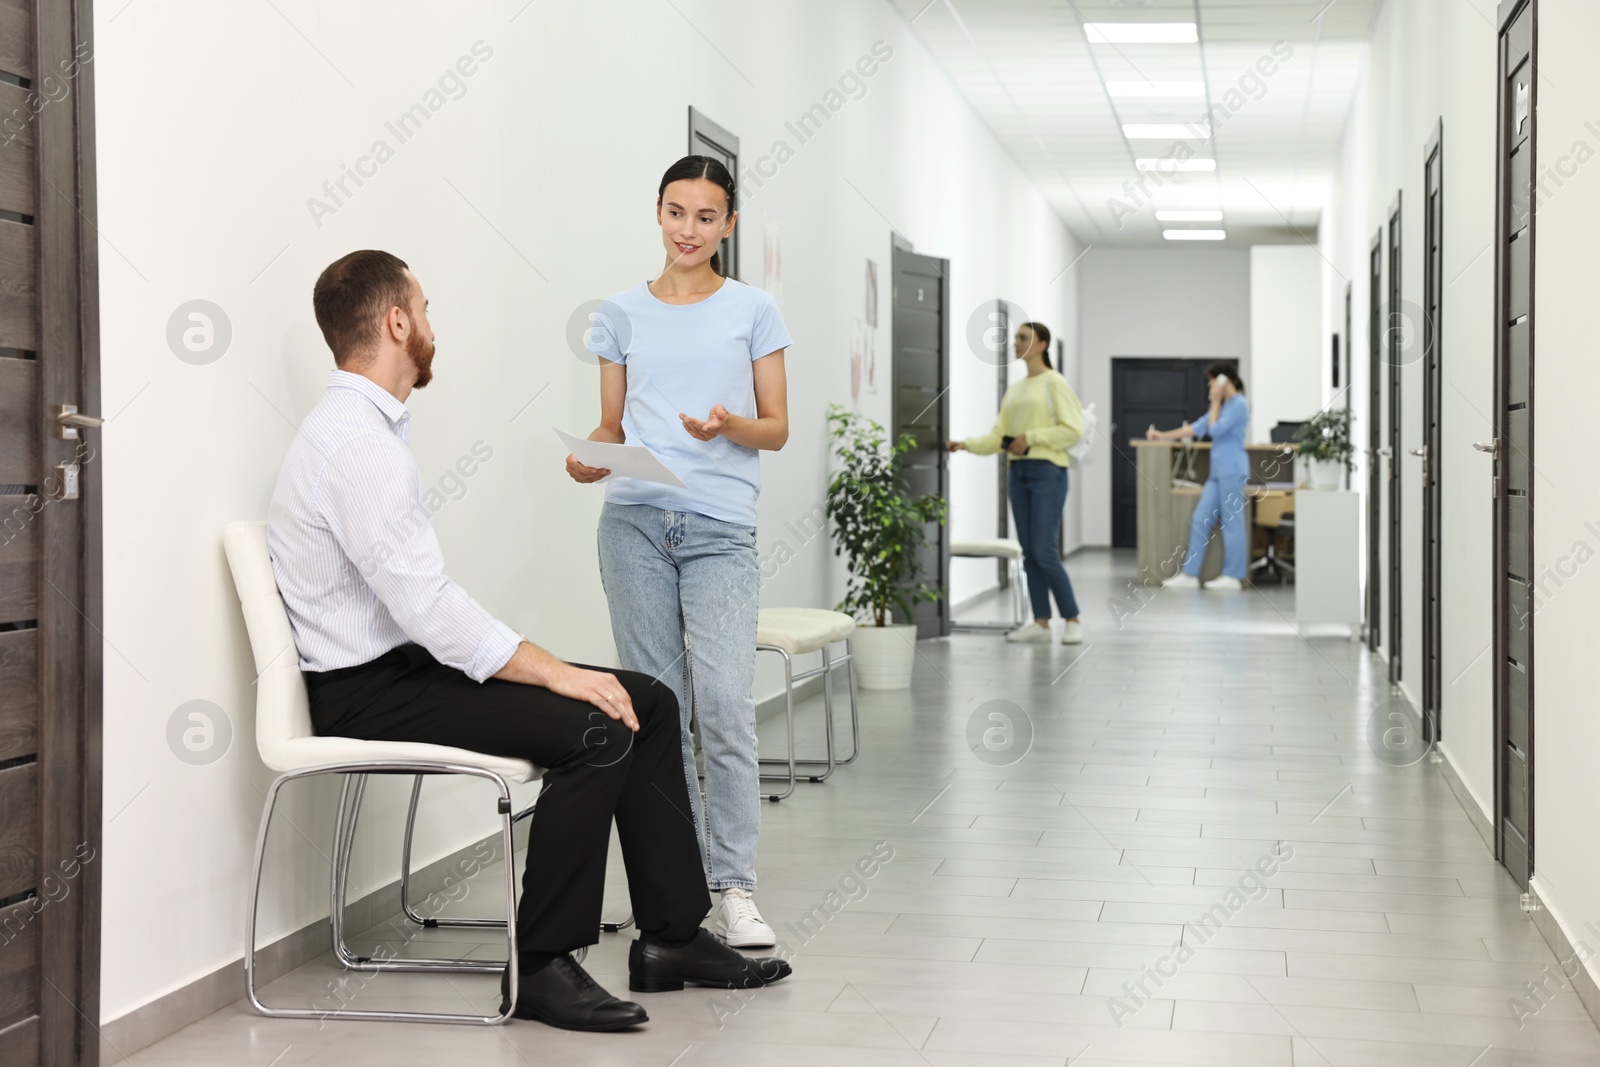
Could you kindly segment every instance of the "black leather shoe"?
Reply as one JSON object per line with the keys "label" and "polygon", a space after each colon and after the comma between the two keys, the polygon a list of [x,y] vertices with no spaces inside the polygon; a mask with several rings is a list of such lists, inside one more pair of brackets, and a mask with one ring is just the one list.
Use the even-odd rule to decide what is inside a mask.
{"label": "black leather shoe", "polygon": [[[647,1022],[649,1017],[640,1005],[616,998],[596,983],[570,955],[563,954],[533,973],[520,975],[518,996],[513,1017],[520,1019],[533,1019],[558,1028],[580,1031],[611,1031],[629,1028]],[[501,1011],[504,1012],[509,996],[509,969],[503,974]]]}
{"label": "black leather shoe", "polygon": [[648,943],[641,938],[632,943],[629,956],[630,992],[657,992],[681,990],[687,984],[729,988],[757,988],[789,976],[792,972],[790,965],[779,957],[746,957],[720,942],[708,931],[701,928],[692,942],[680,948],[670,948]]}

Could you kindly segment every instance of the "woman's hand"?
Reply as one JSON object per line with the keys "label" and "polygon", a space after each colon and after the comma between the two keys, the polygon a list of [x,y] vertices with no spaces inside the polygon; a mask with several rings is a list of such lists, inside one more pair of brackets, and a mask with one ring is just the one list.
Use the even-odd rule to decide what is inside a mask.
{"label": "woman's hand", "polygon": [[722,434],[726,428],[729,418],[729,414],[725,406],[718,404],[713,407],[706,420],[698,420],[680,412],[680,418],[684,427],[689,434],[698,440],[709,441]]}
{"label": "woman's hand", "polygon": [[592,483],[606,477],[611,473],[610,469],[589,467],[576,460],[575,456],[569,453],[565,464],[567,472],[574,481],[584,484]]}
{"label": "woman's hand", "polygon": [[1022,456],[1026,454],[1030,447],[1025,433],[1020,433],[1015,436],[1008,447],[1008,451],[1015,456]]}
{"label": "woman's hand", "polygon": [[964,441],[958,440],[951,440],[947,442],[947,451],[953,453],[966,450],[966,445]]}

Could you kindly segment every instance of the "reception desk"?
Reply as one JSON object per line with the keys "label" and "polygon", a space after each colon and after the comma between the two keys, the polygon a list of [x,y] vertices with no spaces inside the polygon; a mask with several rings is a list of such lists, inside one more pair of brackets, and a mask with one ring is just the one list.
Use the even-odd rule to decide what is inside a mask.
{"label": "reception desk", "polygon": [[[1177,572],[1187,554],[1189,525],[1203,485],[1209,475],[1211,443],[1132,440],[1138,465],[1137,544],[1140,579],[1144,584],[1157,586]],[[1293,509],[1294,460],[1295,444],[1262,444],[1246,446],[1251,468],[1246,490],[1245,527],[1249,537],[1257,506],[1284,511]],[[1199,575],[1205,582],[1221,573],[1222,553],[1220,531],[1213,532]]]}

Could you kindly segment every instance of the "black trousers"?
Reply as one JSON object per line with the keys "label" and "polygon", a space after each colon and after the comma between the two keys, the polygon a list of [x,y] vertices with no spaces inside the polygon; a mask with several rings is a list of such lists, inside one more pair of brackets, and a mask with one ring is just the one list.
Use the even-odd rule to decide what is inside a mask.
{"label": "black trousers", "polygon": [[527,760],[547,769],[531,823],[517,929],[519,952],[564,952],[597,943],[610,829],[614,815],[626,866],[633,913],[639,929],[677,942],[692,937],[709,910],[709,895],[691,815],[682,759],[678,707],[672,690],[644,674],[603,668],[616,676],[630,695],[641,728],[637,734],[589,704],[563,697],[545,688],[492,679],[481,684],[438,662],[422,647],[408,643],[364,665],[325,672],[306,672],[311,717],[317,733],[373,740],[420,742]]}

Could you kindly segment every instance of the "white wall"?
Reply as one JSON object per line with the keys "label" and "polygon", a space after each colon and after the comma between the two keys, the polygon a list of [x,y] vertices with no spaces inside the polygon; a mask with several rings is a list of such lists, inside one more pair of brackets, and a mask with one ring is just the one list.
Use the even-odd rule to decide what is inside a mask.
{"label": "white wall", "polygon": [[[1600,850],[1595,849],[1593,815],[1600,806],[1600,779],[1594,768],[1600,753],[1600,720],[1593,707],[1600,683],[1593,638],[1600,611],[1600,566],[1591,561],[1600,549],[1600,506],[1595,499],[1591,440],[1600,375],[1594,356],[1600,341],[1594,310],[1593,238],[1600,226],[1600,165],[1592,161],[1600,146],[1600,115],[1595,106],[1600,84],[1591,46],[1600,36],[1600,10],[1586,0],[1540,0],[1538,58],[1541,71],[1537,116],[1540,194],[1536,223],[1535,365],[1534,418],[1535,584],[1542,592],[1534,623],[1534,757],[1536,886],[1569,937],[1596,944],[1583,924],[1600,920]],[[1600,978],[1600,965],[1590,959],[1590,973]]]}
{"label": "white wall", "polygon": [[1269,441],[1271,428],[1280,421],[1304,421],[1324,406],[1326,364],[1322,314],[1322,259],[1314,244],[1290,245],[1258,245],[1250,248],[1250,281],[1251,361],[1249,391],[1252,441]]}
{"label": "white wall", "polygon": [[[1392,0],[1382,6],[1336,167],[1333,195],[1320,228],[1324,270],[1324,335],[1343,328],[1346,283],[1353,297],[1351,350],[1356,442],[1364,449],[1368,431],[1368,253],[1373,234],[1385,223],[1397,190],[1402,193],[1402,299],[1419,308],[1422,302],[1423,149],[1437,122],[1443,117],[1444,196],[1442,332],[1443,388],[1441,475],[1443,516],[1442,749],[1487,814],[1493,797],[1491,675],[1487,650],[1491,635],[1490,465],[1470,444],[1492,435],[1492,326],[1494,198],[1495,30],[1480,12],[1450,0]],[[1406,347],[1402,373],[1402,687],[1420,705],[1421,651],[1421,467],[1408,451],[1421,444],[1421,343]],[[1358,451],[1354,486],[1365,489],[1366,457]],[[1380,616],[1387,640],[1387,600]],[[1380,556],[1387,565],[1387,544],[1379,544]]]}
{"label": "white wall", "polygon": [[[320,267],[355,247],[387,247],[408,260],[427,289],[439,342],[435,384],[414,398],[413,448],[430,483],[480,440],[494,455],[435,519],[455,576],[494,612],[565,657],[614,661],[593,546],[600,494],[565,480],[551,423],[583,432],[596,420],[596,370],[567,351],[568,316],[581,304],[654,275],[663,259],[651,212],[659,173],[684,151],[689,104],[738,133],[751,160],[787,140],[794,155],[746,204],[740,225],[747,279],[761,284],[765,232],[781,226],[793,433],[787,449],[765,459],[760,552],[769,559],[783,537],[793,555],[764,590],[765,603],[831,604],[843,582],[821,537],[802,543],[784,529],[825,497],[824,405],[848,399],[852,321],[862,317],[864,260],[880,267],[879,385],[860,407],[887,421],[890,231],[897,228],[923,252],[951,258],[954,422],[984,426],[993,413],[991,368],[960,357],[965,316],[982,302],[1006,294],[1074,339],[1073,240],[887,4],[832,0],[755,5],[709,0],[547,5],[394,3],[377,22],[365,8],[291,0],[274,6],[189,3],[100,8],[97,49],[106,433],[106,884],[102,1001],[109,1020],[240,956],[245,869],[268,775],[253,754],[251,664],[218,539],[225,522],[264,515],[279,462],[297,422],[318,398],[330,359],[313,324],[308,295]],[[262,918],[267,939],[321,915],[328,791],[290,803],[273,868],[285,874]],[[194,698],[215,701],[234,726],[232,749],[210,766],[187,766],[168,751],[164,730],[174,708]],[[211,365],[181,363],[165,342],[169,314],[196,297],[216,302],[232,322],[232,346]],[[358,891],[394,877],[399,784],[377,789],[355,876]],[[894,56],[803,146],[784,126],[820,100],[881,39]],[[439,788],[422,827],[421,862],[488,827],[486,804],[465,822],[464,791]],[[480,41],[492,53],[404,144],[387,128]],[[318,224],[306,203],[382,139],[394,154]],[[956,531],[965,525],[964,498],[993,501],[992,476],[973,471],[955,484]]]}
{"label": "white wall", "polygon": [[1246,249],[1092,249],[1075,270],[1080,275],[1079,370],[1077,381],[1082,400],[1099,404],[1101,439],[1073,485],[1082,509],[1082,542],[1109,545],[1111,537],[1111,442],[1124,449],[1129,438],[1142,435],[1146,427],[1111,427],[1111,359],[1128,357],[1224,358],[1237,360],[1248,384],[1251,377],[1250,251]]}

